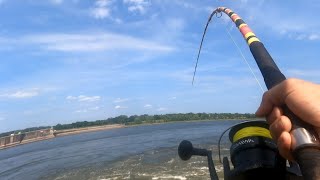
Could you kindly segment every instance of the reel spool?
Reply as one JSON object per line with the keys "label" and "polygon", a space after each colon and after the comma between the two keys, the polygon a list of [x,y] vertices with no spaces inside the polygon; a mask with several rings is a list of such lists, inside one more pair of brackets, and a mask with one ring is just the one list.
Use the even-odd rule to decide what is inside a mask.
{"label": "reel spool", "polygon": [[253,121],[251,122],[246,122],[238,124],[232,127],[229,133],[229,138],[232,144],[230,150],[231,161],[234,168],[230,170],[229,162],[227,157],[224,157],[223,161],[224,169],[224,176],[226,180],[257,179],[285,179],[286,175],[286,160],[281,157],[278,151],[276,143],[273,141],[268,128],[268,124],[264,121]]}
{"label": "reel spool", "polygon": [[[221,135],[218,143],[219,159],[222,164],[223,162],[224,174],[224,180],[231,180],[281,180],[286,179],[291,180],[302,180],[301,172],[299,167],[296,163],[290,162],[287,168],[286,160],[280,156],[276,144],[271,137],[268,124],[264,121],[249,121],[237,124],[225,130]],[[189,160],[193,155],[202,156],[207,156],[210,175],[211,180],[219,180],[212,158],[212,151],[205,149],[194,148],[191,142],[183,139],[178,148],[178,154],[182,160]],[[229,160],[225,156],[222,163],[220,158],[220,144],[222,136],[230,129],[229,135],[229,139],[231,143],[230,152],[230,156],[233,167],[234,168],[230,169]]]}

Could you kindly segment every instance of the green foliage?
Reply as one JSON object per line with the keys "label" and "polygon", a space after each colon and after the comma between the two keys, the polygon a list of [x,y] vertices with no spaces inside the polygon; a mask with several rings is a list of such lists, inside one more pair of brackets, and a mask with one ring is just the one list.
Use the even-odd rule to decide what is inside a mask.
{"label": "green foliage", "polygon": [[[235,119],[247,119],[256,118],[254,114],[247,113],[243,114],[237,113],[178,113],[176,114],[152,115],[146,115],[148,114],[140,115],[134,115],[130,116],[122,115],[116,117],[103,120],[91,121],[87,121],[77,122],[69,124],[58,124],[52,128],[56,130],[61,130],[86,127],[95,126],[118,124],[133,125],[151,123],[161,123],[179,121],[184,121],[207,120],[212,120]],[[28,128],[21,130],[12,131],[0,134],[0,137],[7,136],[11,134],[16,134],[20,132],[23,133],[37,130],[50,128],[50,126],[42,126],[40,127],[34,127]]]}
{"label": "green foliage", "polygon": [[134,125],[138,124],[155,123],[159,123],[179,121],[183,121],[206,120],[212,120],[235,119],[247,119],[256,118],[254,114],[247,113],[243,114],[237,113],[187,113],[185,114],[181,113],[176,114],[153,115],[143,114],[145,115],[135,115],[131,116],[121,115],[113,118],[109,118],[105,120],[90,121],[90,122],[87,121],[77,122],[69,124],[58,124],[53,128],[56,130],[62,130],[76,128],[105,125],[117,124]]}

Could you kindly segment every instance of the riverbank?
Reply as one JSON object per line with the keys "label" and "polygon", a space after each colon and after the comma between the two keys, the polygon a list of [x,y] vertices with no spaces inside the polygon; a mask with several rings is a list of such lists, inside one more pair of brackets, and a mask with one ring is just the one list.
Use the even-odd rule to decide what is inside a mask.
{"label": "riverbank", "polygon": [[[4,145],[0,145],[0,150],[24,144],[40,141],[49,139],[57,137],[72,135],[90,132],[99,131],[109,130],[113,129],[131,127],[136,126],[140,126],[147,125],[145,126],[159,124],[175,123],[179,122],[184,123],[191,122],[189,123],[196,122],[217,121],[240,120],[236,118],[234,119],[222,119],[218,120],[216,119],[212,120],[208,119],[204,120],[198,120],[178,121],[158,122],[150,123],[146,123],[146,122],[139,124],[130,124],[126,125],[122,124],[104,125],[100,126],[95,126],[80,128],[69,129],[63,130],[52,130],[52,133],[38,137],[31,138],[29,139],[25,139],[19,142],[9,143]],[[243,120],[263,120],[260,118],[249,118],[247,119],[240,119]],[[37,130],[41,132],[43,131],[41,130]]]}
{"label": "riverbank", "polygon": [[[209,121],[207,122],[183,122],[166,124],[131,127],[126,126],[125,128],[66,136],[31,144],[7,149],[0,152],[0,159],[1,179],[44,179],[48,180],[79,179],[79,180],[90,179],[174,179],[174,177],[182,176],[186,179],[208,179],[209,175],[206,159],[199,156],[191,158],[188,162],[180,160],[177,154],[177,147],[184,138],[194,143],[194,146],[209,149],[214,152],[213,159],[217,159],[217,143],[220,135],[225,129],[239,122],[240,121]],[[229,151],[225,150],[229,145],[228,138],[225,136],[221,146],[221,153],[222,157],[229,156]],[[220,165],[216,168],[220,170]]]}
{"label": "riverbank", "polygon": [[[6,140],[5,139],[8,139],[9,143],[1,144],[0,149],[5,149],[21,145],[35,142],[40,141],[51,139],[56,137],[72,135],[89,132],[100,131],[109,130],[114,129],[127,127],[125,125],[121,124],[115,124],[113,125],[95,126],[82,128],[78,128],[63,130],[54,130],[50,133],[45,135],[37,136],[32,137],[34,138],[27,138],[20,141],[14,141],[12,140],[14,136],[2,137],[4,140],[5,142]],[[43,132],[43,130],[38,130],[38,131],[30,132],[34,134],[39,131],[40,132]]]}
{"label": "riverbank", "polygon": [[54,131],[54,136],[57,137],[70,135],[83,133],[88,132],[100,131],[105,130],[107,130],[121,128],[127,127],[125,125],[121,124],[113,124],[115,125],[111,125],[95,126],[82,128],[78,128],[72,129],[62,130]]}
{"label": "riverbank", "polygon": [[34,142],[46,140],[51,139],[56,137],[54,135],[50,135],[48,136],[43,137],[39,137],[32,139],[24,140],[20,142],[18,142],[7,144],[4,146],[0,146],[0,150],[9,148],[14,147],[20,145],[26,144]]}
{"label": "riverbank", "polygon": [[161,124],[176,123],[180,122],[181,123],[186,123],[191,122],[189,123],[196,122],[202,122],[219,121],[226,121],[235,120],[252,121],[265,120],[265,119],[257,117],[258,118],[253,118],[241,119],[237,118],[223,119],[212,119],[196,120],[179,121],[173,121],[161,122],[157,122],[151,123],[147,122],[139,124],[127,124],[126,127],[138,126],[151,125]]}

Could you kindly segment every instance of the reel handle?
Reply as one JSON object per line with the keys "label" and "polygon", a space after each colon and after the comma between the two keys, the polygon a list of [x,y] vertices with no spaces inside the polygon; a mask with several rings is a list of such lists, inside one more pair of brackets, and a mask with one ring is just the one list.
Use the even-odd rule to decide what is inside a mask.
{"label": "reel handle", "polygon": [[213,161],[212,156],[212,152],[206,149],[194,148],[191,142],[187,140],[183,140],[179,145],[178,149],[178,153],[180,158],[185,161],[189,160],[193,155],[202,156],[206,156],[208,161],[208,166],[211,180],[219,180],[215,167]]}

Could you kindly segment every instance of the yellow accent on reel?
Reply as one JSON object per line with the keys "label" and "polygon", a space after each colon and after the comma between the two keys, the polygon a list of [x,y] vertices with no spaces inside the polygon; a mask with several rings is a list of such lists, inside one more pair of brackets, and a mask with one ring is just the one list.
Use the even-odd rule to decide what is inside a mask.
{"label": "yellow accent on reel", "polygon": [[260,40],[258,38],[254,37],[253,37],[249,39],[248,42],[249,47],[252,42],[256,42],[256,41],[260,42]]}
{"label": "yellow accent on reel", "polygon": [[270,138],[272,138],[269,130],[265,128],[259,127],[246,127],[244,128],[243,128],[236,132],[234,136],[233,137],[233,142],[234,142],[242,138],[253,136],[260,136],[268,138],[272,139]]}

